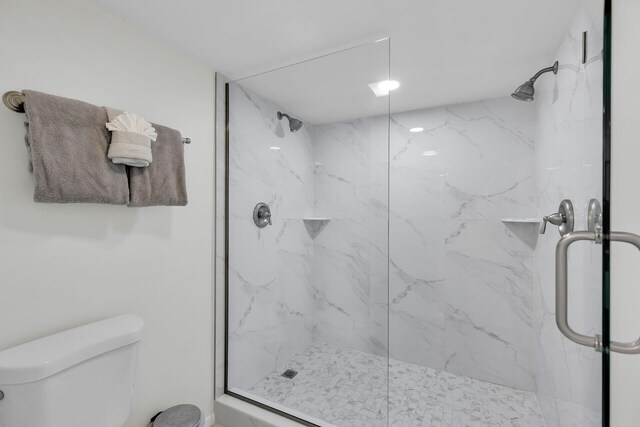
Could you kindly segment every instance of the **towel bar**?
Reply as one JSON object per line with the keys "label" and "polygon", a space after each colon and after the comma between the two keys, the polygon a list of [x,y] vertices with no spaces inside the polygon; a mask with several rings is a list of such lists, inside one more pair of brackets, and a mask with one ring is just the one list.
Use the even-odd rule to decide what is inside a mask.
{"label": "towel bar", "polygon": [[[2,98],[3,102],[7,108],[13,111],[21,113],[25,113],[24,105],[25,97],[21,92],[17,91],[9,91],[4,94]],[[185,144],[190,144],[192,139],[188,138],[182,138],[182,142]]]}

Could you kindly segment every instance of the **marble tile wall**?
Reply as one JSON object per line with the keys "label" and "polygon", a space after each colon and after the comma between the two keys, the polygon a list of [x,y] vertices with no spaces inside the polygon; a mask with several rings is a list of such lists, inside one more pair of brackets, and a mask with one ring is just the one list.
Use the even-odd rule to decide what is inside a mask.
{"label": "marble tile wall", "polygon": [[[319,340],[359,350],[386,354],[386,339],[375,334],[389,330],[389,353],[392,358],[529,390],[535,387],[532,318],[532,227],[517,226],[513,231],[501,221],[501,217],[531,217],[535,212],[533,169],[533,107],[508,98],[397,114],[392,114],[390,129],[389,294],[375,298],[372,294],[386,289],[387,272],[383,269],[367,274],[367,267],[384,265],[386,254],[385,239],[376,238],[376,232],[384,229],[388,205],[383,194],[385,187],[387,153],[369,154],[367,147],[374,150],[384,144],[369,144],[372,138],[383,138],[387,118],[375,118],[313,127],[314,159],[322,164],[315,168],[315,207],[321,213],[338,217],[316,241],[314,278],[323,277],[317,284],[351,291],[344,299],[347,314],[334,315],[328,307],[326,318],[318,318]],[[412,127],[423,127],[424,132],[410,133]],[[370,336],[366,336],[368,319]]]}
{"label": "marble tile wall", "polygon": [[[320,126],[305,125],[299,132],[292,133],[275,117],[279,107],[232,82],[230,86],[230,114],[229,193],[230,197],[229,300],[232,306],[229,312],[229,388],[246,389],[312,339],[383,355],[387,355],[388,241],[387,201],[388,195],[388,120],[380,118],[363,120],[355,123]],[[261,230],[251,220],[254,204],[265,201],[272,209],[273,225]],[[220,269],[224,266],[224,234],[217,237]],[[303,218],[329,217],[331,221],[318,223]],[[219,160],[219,179],[224,182],[224,162]],[[224,100],[222,82],[218,98]],[[223,158],[224,150],[219,147],[218,155]],[[219,197],[225,193],[222,186],[218,191]],[[218,300],[223,301],[224,293],[218,293]]]}
{"label": "marble tile wall", "polygon": [[[556,78],[541,78],[536,85],[536,100],[537,118],[535,175],[539,217],[556,211],[560,201],[565,198],[571,199],[576,210],[576,230],[586,229],[587,204],[592,197],[602,201],[602,74],[603,2],[599,0],[586,0],[581,3],[557,53],[560,69]],[[547,426],[600,426],[601,396],[601,355],[588,348],[577,345],[563,337],[555,325],[554,268],[554,247],[559,236],[554,226],[546,235],[540,236],[535,252],[536,267],[534,305],[534,320],[536,335],[536,373],[537,391]],[[569,322],[575,330],[590,335],[601,333],[601,247],[590,243],[585,243],[572,246],[569,261]],[[588,31],[588,63],[582,64],[582,31]]]}
{"label": "marble tile wall", "polygon": [[[314,327],[314,289],[312,285],[312,267],[313,244],[301,217],[311,214],[313,202],[313,171],[311,155],[312,147],[306,127],[295,133],[290,132],[286,123],[277,119],[278,106],[251,93],[238,84],[231,83],[229,95],[229,258],[229,300],[234,304],[229,314],[229,388],[246,389],[291,356],[297,349],[311,341]],[[252,217],[254,206],[259,202],[266,202],[271,208],[273,225],[260,229],[254,223]]]}
{"label": "marble tile wall", "polygon": [[387,355],[388,240],[388,121],[385,117],[339,123],[311,126],[314,164],[314,216],[332,218],[314,240],[313,279],[318,293],[316,313],[316,329],[314,339],[340,346],[383,355]]}
{"label": "marble tile wall", "polygon": [[[532,228],[504,225],[502,217],[532,217],[535,211],[533,168],[533,106],[503,99],[395,114],[390,123],[391,147],[386,116],[306,127],[299,134],[282,133],[275,116],[277,107],[233,85],[231,110],[243,114],[231,114],[231,224],[230,273],[231,323],[230,348],[238,371],[248,364],[256,373],[239,373],[245,386],[301,343],[314,340],[401,360],[532,391],[535,384],[532,350]],[[275,225],[258,231],[248,215],[257,201],[269,202],[274,212]],[[332,218],[315,234],[305,233],[302,216]],[[421,133],[409,133],[409,127],[424,127]],[[269,152],[271,145],[282,146],[280,151]]]}

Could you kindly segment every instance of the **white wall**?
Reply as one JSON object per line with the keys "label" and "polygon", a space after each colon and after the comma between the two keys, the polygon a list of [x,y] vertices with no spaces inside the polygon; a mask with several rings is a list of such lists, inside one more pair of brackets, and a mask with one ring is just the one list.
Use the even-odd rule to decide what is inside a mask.
{"label": "white wall", "polygon": [[[636,0],[613,0],[612,99],[612,157],[611,164],[612,186],[612,229],[640,234],[640,198],[638,193],[640,148],[638,141],[638,123],[640,116],[640,81],[637,76],[640,71],[640,56],[638,50],[640,35],[638,20],[640,16],[640,3]],[[628,245],[614,244],[612,248],[611,283],[611,338],[618,341],[632,341],[638,338],[640,331],[640,265],[637,251]],[[640,355],[626,355],[612,354],[611,369],[611,426],[616,427],[638,426],[638,397],[640,393]]]}
{"label": "white wall", "polygon": [[95,7],[76,0],[2,0],[0,10],[0,92],[28,88],[79,99],[99,105],[109,105],[136,112],[153,121],[179,129],[194,142],[185,148],[189,206],[182,208],[134,208],[98,205],[50,205],[33,203],[33,178],[27,170],[27,155],[23,140],[25,116],[0,107],[0,320],[0,350],[73,326],[123,313],[136,313],[145,320],[144,338],[140,349],[134,414],[127,426],[143,426],[154,413],[175,403],[190,402],[199,405],[206,414],[212,413],[212,361],[211,354],[212,302],[211,285],[212,267],[214,72]]}

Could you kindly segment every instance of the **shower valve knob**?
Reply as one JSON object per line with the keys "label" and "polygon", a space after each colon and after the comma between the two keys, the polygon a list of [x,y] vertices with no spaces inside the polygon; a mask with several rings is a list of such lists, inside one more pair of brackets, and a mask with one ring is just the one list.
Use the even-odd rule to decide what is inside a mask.
{"label": "shower valve knob", "polygon": [[566,218],[561,214],[559,213],[555,213],[550,215],[546,216],[543,217],[543,221],[540,228],[540,234],[545,234],[546,230],[547,223],[550,223],[554,225],[558,226],[565,222],[566,222]]}
{"label": "shower valve knob", "polygon": [[272,225],[272,215],[271,211],[269,207],[266,203],[262,202],[256,205],[254,209],[253,215],[253,219],[256,226],[260,228],[264,228],[268,225]]}
{"label": "shower valve knob", "polygon": [[268,212],[264,211],[259,214],[260,218],[268,222],[268,225],[272,225],[271,214],[272,213]]}
{"label": "shower valve knob", "polygon": [[574,225],[574,212],[572,202],[566,199],[561,202],[557,213],[551,214],[542,218],[542,223],[539,232],[540,234],[544,234],[548,223],[558,226],[558,230],[561,236],[564,236],[573,231]]}

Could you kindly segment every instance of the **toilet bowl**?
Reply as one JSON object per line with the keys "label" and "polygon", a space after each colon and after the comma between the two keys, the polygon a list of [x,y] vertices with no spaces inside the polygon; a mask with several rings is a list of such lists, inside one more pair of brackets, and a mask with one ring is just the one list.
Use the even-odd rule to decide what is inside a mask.
{"label": "toilet bowl", "polygon": [[82,326],[20,345],[0,352],[0,427],[121,427],[131,415],[138,345],[142,337],[143,320],[136,315],[124,315]]}

